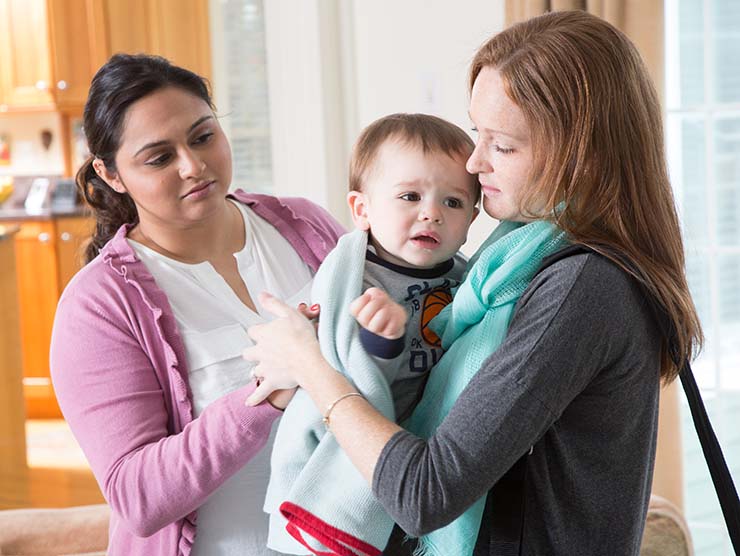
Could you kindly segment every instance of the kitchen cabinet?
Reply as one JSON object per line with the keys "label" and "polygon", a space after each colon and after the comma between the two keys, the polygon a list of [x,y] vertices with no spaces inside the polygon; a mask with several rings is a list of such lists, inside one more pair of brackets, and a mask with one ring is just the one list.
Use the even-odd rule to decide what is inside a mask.
{"label": "kitchen cabinet", "polygon": [[3,84],[4,90],[2,95],[4,103],[11,107],[45,107],[53,105],[49,87],[51,76],[47,14],[45,0],[0,0],[0,34],[5,38],[0,45],[0,66],[4,74]]}
{"label": "kitchen cabinet", "polygon": [[108,58],[105,42],[104,30],[101,26],[101,16],[99,7],[94,0],[47,0],[49,15],[50,35],[52,44],[50,49],[53,73],[52,81],[56,105],[60,110],[76,112],[81,111],[87,98],[90,83],[96,71]]}
{"label": "kitchen cabinet", "polygon": [[0,225],[0,331],[0,385],[0,454],[0,476],[4,476],[26,467],[26,449],[24,423],[25,415],[22,385],[22,371],[19,328],[19,315],[17,289],[15,277],[15,257],[13,237],[17,231],[14,227]]}
{"label": "kitchen cabinet", "polygon": [[98,68],[113,54],[118,52],[158,54],[209,79],[211,74],[208,0],[0,0],[0,112],[14,112],[55,111],[61,114],[62,155],[65,176],[73,176],[77,169],[73,161],[72,119],[81,117],[91,81]]}
{"label": "kitchen cabinet", "polygon": [[206,77],[211,75],[208,23],[208,0],[0,0],[0,112],[51,110],[77,115],[81,114],[94,72],[114,53],[119,52],[159,54]]}
{"label": "kitchen cabinet", "polygon": [[63,217],[43,220],[27,220],[10,222],[21,226],[15,237],[16,278],[20,311],[20,328],[24,392],[29,418],[61,417],[54,395],[50,379],[49,360],[49,349],[56,306],[63,289],[74,274],[82,265],[80,251],[85,239],[89,237],[94,221],[86,217]]}
{"label": "kitchen cabinet", "polygon": [[50,378],[48,358],[53,321],[59,293],[53,220],[16,222],[20,225],[20,230],[15,238],[17,286],[19,300],[24,392],[28,417],[59,417],[59,411],[54,398]]}
{"label": "kitchen cabinet", "polygon": [[103,0],[106,17],[108,23],[106,27],[109,51],[111,55],[118,52],[133,53],[145,53],[161,55],[177,65],[184,67],[210,79],[211,73],[208,0],[131,0],[124,2],[120,0]]}
{"label": "kitchen cabinet", "polygon": [[106,58],[103,36],[92,21],[99,11],[95,9],[95,0],[0,0],[0,68],[2,72],[0,99],[3,111],[58,110],[64,112],[80,112],[86,99],[89,84],[95,70]]}
{"label": "kitchen cabinet", "polygon": [[74,275],[83,265],[83,250],[87,240],[91,237],[94,227],[94,219],[87,217],[66,217],[56,219],[56,250],[58,285],[60,294]]}

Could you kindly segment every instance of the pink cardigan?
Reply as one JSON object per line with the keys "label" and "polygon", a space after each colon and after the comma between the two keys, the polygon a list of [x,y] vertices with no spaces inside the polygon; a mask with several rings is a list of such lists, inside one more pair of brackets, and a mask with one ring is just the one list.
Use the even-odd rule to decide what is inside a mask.
{"label": "pink cardigan", "polygon": [[[80,271],[66,288],[57,307],[50,352],[53,385],[64,415],[87,458],[111,510],[108,554],[189,555],[195,538],[197,509],[209,495],[264,447],[273,422],[281,413],[265,403],[251,409],[243,404],[253,386],[242,387],[208,406],[198,419],[193,419],[185,350],[167,299],[125,239],[128,227],[123,226],[95,259]],[[314,272],[344,231],[323,209],[304,199],[281,199],[237,191],[233,196],[276,227]]]}

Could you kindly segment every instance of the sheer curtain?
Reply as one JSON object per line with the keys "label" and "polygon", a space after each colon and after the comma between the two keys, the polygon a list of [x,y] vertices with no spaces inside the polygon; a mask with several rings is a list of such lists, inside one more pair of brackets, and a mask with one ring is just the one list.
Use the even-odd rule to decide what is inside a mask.
{"label": "sheer curtain", "polygon": [[662,97],[664,78],[664,47],[663,36],[664,4],[663,0],[506,0],[506,25],[550,11],[571,10],[577,9],[587,11],[606,20],[627,34],[638,48]]}

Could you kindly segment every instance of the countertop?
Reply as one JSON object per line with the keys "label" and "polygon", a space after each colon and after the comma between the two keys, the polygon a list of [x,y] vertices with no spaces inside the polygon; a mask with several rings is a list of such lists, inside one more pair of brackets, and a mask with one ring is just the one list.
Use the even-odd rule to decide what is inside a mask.
{"label": "countertop", "polygon": [[56,218],[84,216],[93,214],[87,205],[83,204],[78,195],[76,206],[71,203],[65,204],[57,203],[57,208],[49,208],[36,212],[30,212],[25,209],[25,200],[34,181],[39,178],[45,178],[51,182],[45,204],[48,207],[52,206],[51,193],[61,180],[60,176],[14,176],[13,181],[13,189],[11,195],[0,206],[0,222],[9,221],[50,220]]}
{"label": "countertop", "polygon": [[23,208],[0,208],[0,222],[6,221],[33,220],[48,220],[56,218],[83,216],[91,215],[91,210],[83,205],[69,209],[58,210],[46,209],[40,212],[30,213]]}

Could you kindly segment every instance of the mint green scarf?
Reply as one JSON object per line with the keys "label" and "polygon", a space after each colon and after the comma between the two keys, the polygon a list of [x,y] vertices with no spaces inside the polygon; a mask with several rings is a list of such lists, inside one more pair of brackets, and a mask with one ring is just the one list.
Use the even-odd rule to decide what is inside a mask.
{"label": "mint green scarf", "polygon": [[[432,327],[442,340],[446,353],[432,370],[422,399],[406,425],[408,429],[423,438],[430,438],[451,409],[462,391],[479,369],[483,361],[499,347],[505,337],[516,303],[529,284],[544,258],[567,246],[566,235],[551,222],[537,221],[527,224],[503,221],[493,232],[469,262],[467,275],[455,294],[454,299],[432,322]],[[452,523],[421,538],[415,554],[426,556],[468,556],[472,553],[479,532],[485,501],[484,495]]]}

